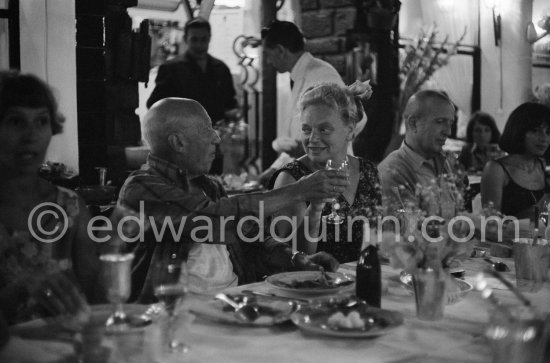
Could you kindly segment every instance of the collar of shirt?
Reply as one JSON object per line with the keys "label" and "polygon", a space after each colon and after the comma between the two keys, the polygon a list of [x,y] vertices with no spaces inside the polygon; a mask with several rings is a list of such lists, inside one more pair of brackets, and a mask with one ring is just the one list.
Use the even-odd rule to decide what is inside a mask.
{"label": "collar of shirt", "polygon": [[153,169],[165,178],[184,190],[189,190],[189,181],[187,177],[186,171],[181,169],[174,164],[163,159],[150,153],[147,159],[147,163],[149,167]]}
{"label": "collar of shirt", "polygon": [[306,68],[308,64],[313,58],[313,56],[308,52],[304,52],[293,67],[290,73],[290,78],[295,82],[299,81],[300,79],[304,77]]}
{"label": "collar of shirt", "polygon": [[407,158],[412,164],[414,170],[419,170],[423,166],[427,166],[433,169],[435,175],[438,175],[442,173],[448,173],[453,172],[448,164],[447,166],[447,160],[446,155],[442,152],[437,155],[431,159],[427,159],[423,157],[415,151],[404,141],[401,147]]}

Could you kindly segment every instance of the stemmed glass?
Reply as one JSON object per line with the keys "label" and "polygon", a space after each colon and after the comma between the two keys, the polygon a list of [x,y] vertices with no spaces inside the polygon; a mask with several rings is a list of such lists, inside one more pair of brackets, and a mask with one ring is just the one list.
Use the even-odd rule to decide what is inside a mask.
{"label": "stemmed glass", "polygon": [[190,349],[186,344],[178,340],[175,336],[177,317],[182,303],[187,291],[188,274],[186,261],[176,254],[172,254],[167,262],[159,260],[155,262],[153,274],[154,293],[158,300],[163,303],[169,316],[167,330],[165,334],[168,346],[171,352],[186,352]]}
{"label": "stemmed glass", "polygon": [[[331,212],[328,216],[324,216],[323,219],[326,223],[333,224],[340,224],[344,222],[344,217],[337,213],[337,210],[341,208],[336,198],[333,198],[331,208]],[[327,170],[331,170],[344,171],[348,176],[349,170],[349,164],[346,158],[342,163],[338,163],[331,159],[328,159],[325,168]]]}
{"label": "stemmed glass", "polygon": [[99,257],[102,264],[103,282],[106,289],[107,296],[107,300],[114,305],[114,311],[109,317],[106,322],[107,331],[112,332],[123,332],[134,327],[140,327],[148,325],[151,321],[139,316],[127,315],[124,310],[123,305],[129,297],[131,292],[131,267],[134,255],[130,253],[123,254],[119,253],[104,254]]}
{"label": "stemmed glass", "polygon": [[542,210],[539,215],[539,221],[543,223],[545,228],[549,226],[549,217],[550,205],[550,201],[546,202],[546,201],[542,203]]}

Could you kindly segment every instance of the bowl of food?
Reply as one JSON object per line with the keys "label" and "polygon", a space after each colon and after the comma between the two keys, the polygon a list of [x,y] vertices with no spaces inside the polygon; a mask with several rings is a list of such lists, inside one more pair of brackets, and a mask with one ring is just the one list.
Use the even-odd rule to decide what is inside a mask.
{"label": "bowl of food", "polygon": [[297,294],[319,295],[334,294],[341,291],[354,288],[355,284],[355,279],[351,276],[346,274],[335,272],[305,271],[294,271],[292,272],[285,272],[269,276],[266,280],[266,283],[279,290]]}
{"label": "bowl of food", "polygon": [[337,303],[332,302],[332,300],[325,300],[326,304],[317,302],[301,306],[296,312],[291,315],[292,322],[300,328],[304,333],[329,336],[340,338],[370,338],[386,334],[403,324],[404,320],[403,315],[396,311],[382,309],[370,306],[362,301],[357,302],[353,299],[349,299],[349,301],[341,300]]}

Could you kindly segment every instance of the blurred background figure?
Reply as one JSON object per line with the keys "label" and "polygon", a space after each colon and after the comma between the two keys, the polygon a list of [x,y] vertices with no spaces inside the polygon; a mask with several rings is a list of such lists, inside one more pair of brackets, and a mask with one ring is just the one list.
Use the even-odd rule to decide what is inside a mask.
{"label": "blurred background figure", "polygon": [[87,310],[87,304],[81,289],[90,301],[94,301],[98,262],[95,247],[87,232],[90,215],[83,200],[74,191],[53,185],[38,176],[53,134],[61,133],[63,118],[58,112],[57,103],[49,86],[34,76],[13,71],[0,71],[0,167],[2,174],[0,181],[0,308],[9,323],[21,322],[45,313],[49,315],[74,314]]}
{"label": "blurred background figure", "polygon": [[[186,23],[184,29],[184,41],[187,47],[183,56],[171,60],[160,66],[155,82],[155,87],[147,103],[148,109],[158,100],[170,97],[178,97],[192,99],[200,103],[206,110],[214,125],[224,120],[236,120],[240,118],[240,112],[230,70],[224,62],[212,56],[208,53],[211,37],[211,26],[207,20],[200,18],[193,18]],[[221,174],[223,167],[223,156],[217,146],[217,154],[211,170],[212,174]]]}
{"label": "blurred background figure", "polygon": [[477,111],[471,117],[467,126],[466,137],[467,145],[465,145],[459,157],[459,161],[465,170],[472,172],[481,172],[488,161],[504,155],[498,147],[500,137],[500,133],[496,125],[494,118],[488,113]]}

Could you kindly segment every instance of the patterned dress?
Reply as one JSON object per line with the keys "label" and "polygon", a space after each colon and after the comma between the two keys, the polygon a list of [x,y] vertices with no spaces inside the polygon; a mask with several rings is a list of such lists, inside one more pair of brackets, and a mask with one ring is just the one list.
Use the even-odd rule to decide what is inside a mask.
{"label": "patterned dress", "polygon": [[[71,255],[73,248],[73,241],[78,224],[80,212],[78,202],[78,198],[75,192],[64,188],[58,187],[56,204],[63,208],[67,215],[67,229],[64,235],[60,240],[53,243],[46,243],[37,241],[28,230],[12,230],[0,223],[0,298],[4,289],[8,289],[21,281],[26,281],[30,277],[37,277],[72,269],[72,260]],[[16,301],[11,301],[15,316],[6,314],[6,318],[13,322],[23,321],[33,317],[30,312],[32,301],[28,300],[27,294],[24,292],[16,297]],[[51,227],[45,227],[45,230],[52,231]]]}
{"label": "patterned dress", "polygon": [[[358,157],[360,163],[359,170],[360,176],[354,201],[350,205],[342,195],[338,196],[337,201],[340,205],[339,214],[344,217],[344,222],[339,225],[325,224],[326,228],[326,237],[319,241],[317,251],[324,251],[331,254],[341,263],[356,261],[359,255],[363,238],[363,225],[360,221],[356,222],[351,225],[351,239],[348,235],[348,221],[354,217],[363,216],[369,218],[375,218],[379,213],[378,208],[381,204],[381,194],[378,173],[376,166],[372,162]],[[288,173],[297,180],[314,172],[297,160],[279,169],[272,178],[270,185],[272,187],[279,173],[283,171]],[[322,216],[330,215],[332,208],[331,203],[326,203],[322,211]],[[338,232],[339,238],[335,237]],[[322,219],[321,226],[324,224]]]}

